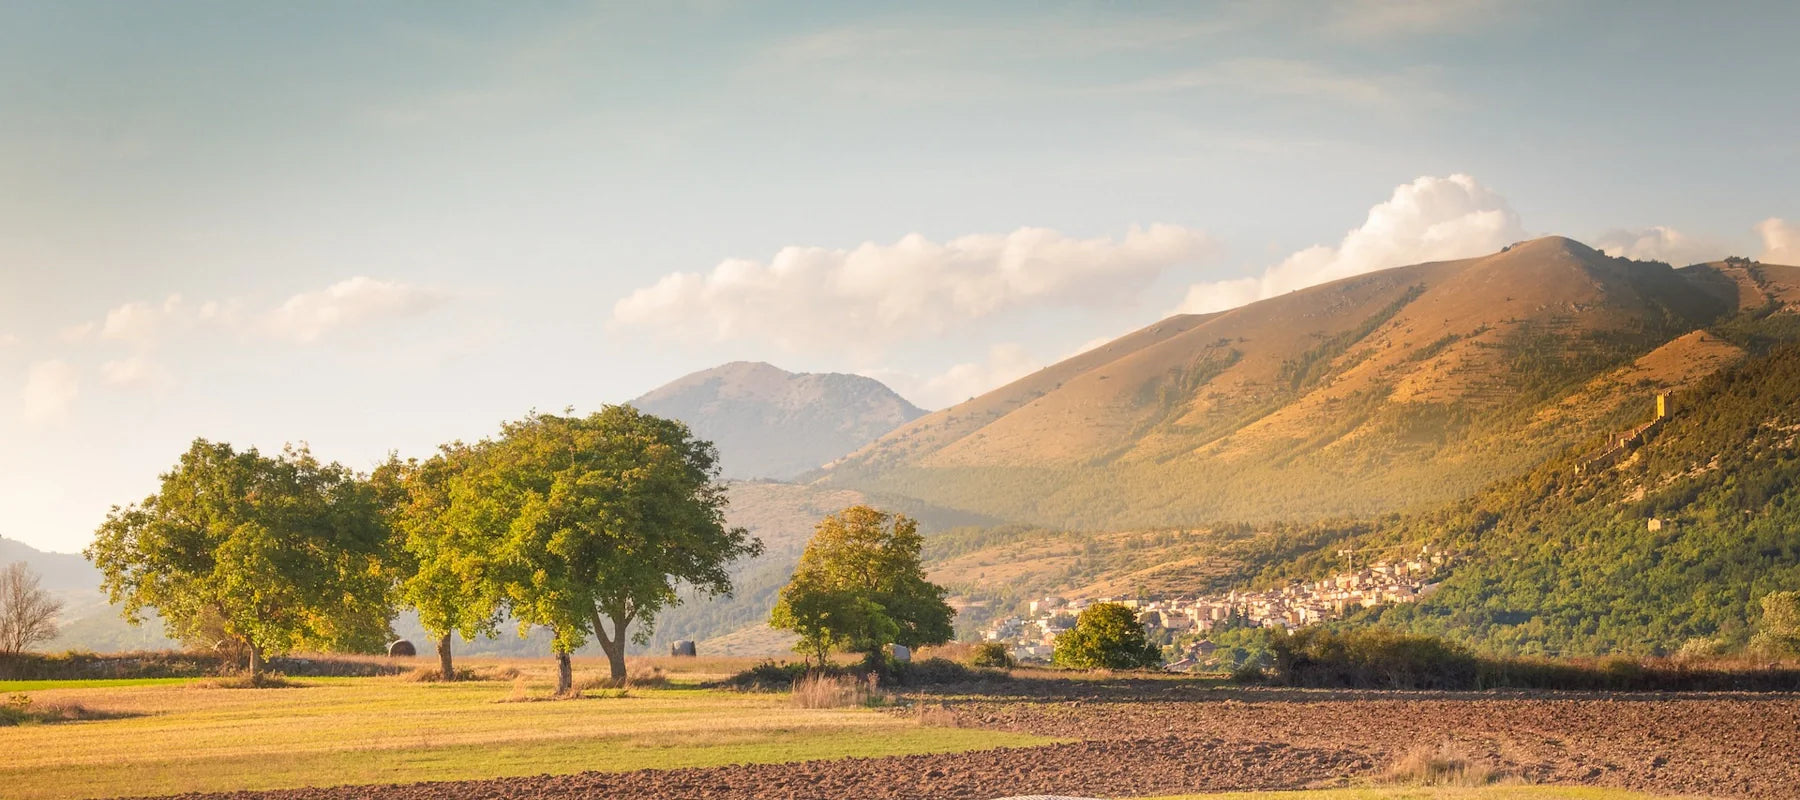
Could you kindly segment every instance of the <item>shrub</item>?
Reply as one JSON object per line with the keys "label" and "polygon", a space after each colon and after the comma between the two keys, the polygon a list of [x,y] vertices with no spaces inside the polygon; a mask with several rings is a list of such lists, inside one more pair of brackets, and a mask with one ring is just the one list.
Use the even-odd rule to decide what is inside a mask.
{"label": "shrub", "polygon": [[0,727],[9,727],[27,724],[51,724],[60,722],[117,718],[126,715],[96,710],[78,703],[65,701],[39,702],[24,694],[13,694],[0,704]]}
{"label": "shrub", "polygon": [[1397,633],[1383,629],[1358,629],[1340,633],[1321,628],[1311,628],[1272,640],[1275,659],[1273,679],[1284,685],[1310,687],[1360,687],[1402,689],[1453,689],[1474,687],[1479,672],[1477,660],[1460,648],[1432,637]]}
{"label": "shrub", "polygon": [[1076,627],[1058,636],[1052,659],[1057,666],[1079,669],[1129,669],[1150,668],[1160,665],[1162,659],[1160,649],[1149,643],[1132,609],[1120,604],[1103,603],[1090,606],[1077,616]]}
{"label": "shrub", "polygon": [[977,644],[973,647],[967,662],[973,667],[984,668],[1010,669],[1016,666],[1016,662],[1009,649],[1004,643],[996,641],[990,641]]}
{"label": "shrub", "polygon": [[243,674],[198,681],[191,685],[200,688],[231,689],[264,689],[299,688],[307,685],[290,680],[284,674],[273,672],[261,672],[253,674]]}
{"label": "shrub", "polygon": [[[725,685],[736,689],[752,691],[784,691],[793,687],[796,682],[809,673],[808,665],[802,663],[776,662],[772,660],[765,660],[750,668],[742,671],[725,681]],[[826,668],[828,673],[833,668]]]}

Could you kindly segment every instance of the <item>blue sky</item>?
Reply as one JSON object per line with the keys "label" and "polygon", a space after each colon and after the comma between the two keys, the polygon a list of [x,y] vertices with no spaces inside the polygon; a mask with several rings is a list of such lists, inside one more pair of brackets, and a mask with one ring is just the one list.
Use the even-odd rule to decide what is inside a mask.
{"label": "blue sky", "polygon": [[1178,310],[1214,309],[1357,271],[1482,252],[1525,236],[1559,232],[1638,257],[1687,262],[1734,254],[1800,261],[1800,60],[1794,3],[1365,2],[1186,4],[873,4],[11,3],[0,9],[0,534],[48,549],[79,550],[111,504],[136,501],[196,435],[267,448],[307,440],[320,455],[366,469],[390,449],[417,455],[443,440],[479,437],[527,411],[620,402],[684,373],[735,358],[878,376],[923,405],[941,406]]}

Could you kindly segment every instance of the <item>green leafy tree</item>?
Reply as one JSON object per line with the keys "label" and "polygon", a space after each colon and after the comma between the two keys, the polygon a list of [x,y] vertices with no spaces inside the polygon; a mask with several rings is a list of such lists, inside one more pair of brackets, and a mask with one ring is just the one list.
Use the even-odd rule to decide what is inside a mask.
{"label": "green leafy tree", "polygon": [[[503,612],[505,566],[501,552],[503,541],[493,526],[484,526],[469,518],[482,506],[478,498],[470,498],[463,477],[480,454],[480,449],[456,443],[442,447],[438,454],[424,461],[391,459],[376,470],[371,479],[383,501],[397,541],[395,562],[402,602],[417,610],[422,628],[436,637],[443,681],[455,680],[452,650],[453,637],[459,633],[467,641],[495,635]],[[463,502],[457,503],[458,491],[464,492]]]}
{"label": "green leafy tree", "polygon": [[1780,655],[1800,655],[1800,591],[1770,592],[1761,599],[1762,615],[1754,644],[1757,649]]}
{"label": "green leafy tree", "polygon": [[915,520],[858,504],[821,520],[789,584],[782,591],[769,619],[772,626],[799,634],[796,651],[819,660],[821,667],[832,650],[873,654],[890,642],[911,647],[947,642],[954,634],[952,624],[954,612],[944,601],[947,590],[926,580],[920,557],[922,541]]}
{"label": "green leafy tree", "polygon": [[321,464],[303,447],[289,447],[279,457],[265,457],[254,449],[238,452],[227,444],[196,440],[171,471],[162,476],[159,491],[136,505],[112,509],[85,555],[103,572],[103,587],[134,624],[145,608],[155,608],[173,637],[194,641],[215,632],[248,651],[251,676],[259,676],[267,656],[303,647],[377,652],[391,635],[391,576],[385,563],[388,534],[373,487],[338,464]]}
{"label": "green leafy tree", "polygon": [[483,447],[482,457],[459,479],[451,500],[456,521],[496,537],[505,566],[503,584],[512,612],[524,626],[539,625],[550,628],[559,665],[558,692],[568,691],[571,681],[569,654],[593,636],[607,656],[612,679],[623,682],[627,641],[647,642],[659,611],[680,602],[677,585],[687,585],[710,597],[730,593],[732,586],[727,568],[733,560],[761,553],[761,543],[723,521],[726,499],[713,444],[693,437],[684,423],[644,414],[628,406],[609,406],[587,417],[536,414],[504,426],[501,438]]}
{"label": "green leafy tree", "polygon": [[1101,603],[1090,606],[1078,615],[1075,627],[1059,635],[1055,644],[1052,661],[1057,666],[1079,669],[1128,669],[1151,668],[1161,665],[1161,651],[1149,642],[1133,610],[1121,604]]}

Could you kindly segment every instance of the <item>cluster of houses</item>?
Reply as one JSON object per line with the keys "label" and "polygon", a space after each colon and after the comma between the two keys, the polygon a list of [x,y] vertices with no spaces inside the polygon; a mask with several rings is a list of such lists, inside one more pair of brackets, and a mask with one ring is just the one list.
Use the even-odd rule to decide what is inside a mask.
{"label": "cluster of houses", "polygon": [[[1414,602],[1431,594],[1438,587],[1436,582],[1454,558],[1447,552],[1426,547],[1410,558],[1378,561],[1313,582],[1299,582],[1266,591],[1233,591],[1226,594],[1165,599],[1106,597],[1068,599],[1051,596],[1029,602],[1027,614],[1002,618],[980,634],[986,640],[1009,644],[1016,658],[1029,661],[1050,659],[1057,636],[1073,627],[1080,611],[1099,603],[1118,603],[1137,610],[1139,620],[1151,634],[1164,633],[1168,639],[1190,638],[1198,641],[1181,655],[1183,661],[1202,657],[1206,651],[1205,633],[1231,627],[1265,627],[1291,629],[1340,618],[1356,610],[1387,604]],[[1359,553],[1341,550],[1339,556],[1353,562]]]}

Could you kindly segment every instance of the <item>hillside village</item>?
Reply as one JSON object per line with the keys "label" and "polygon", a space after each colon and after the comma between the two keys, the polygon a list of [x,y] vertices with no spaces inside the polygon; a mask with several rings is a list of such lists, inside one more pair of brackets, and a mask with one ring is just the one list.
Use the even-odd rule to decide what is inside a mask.
{"label": "hillside village", "polygon": [[[1149,632],[1175,638],[1189,636],[1199,640],[1171,662],[1170,669],[1195,667],[1210,651],[1204,636],[1208,632],[1241,626],[1294,629],[1343,617],[1352,611],[1387,604],[1415,602],[1430,595],[1455,558],[1451,553],[1426,546],[1411,558],[1376,561],[1356,570],[1342,572],[1314,582],[1298,582],[1276,589],[1176,598],[1132,598],[1104,597],[1067,599],[1053,596],[1029,602],[1026,615],[1001,618],[980,634],[984,640],[1006,643],[1020,661],[1048,661],[1058,635],[1072,628],[1080,612],[1097,603],[1120,603],[1137,611],[1139,620]],[[1342,550],[1340,556],[1353,562],[1358,553]]]}

